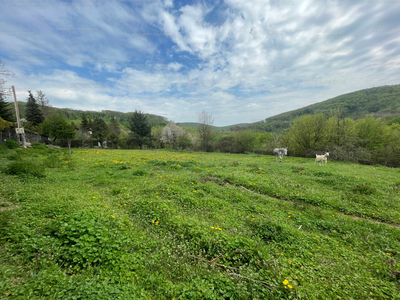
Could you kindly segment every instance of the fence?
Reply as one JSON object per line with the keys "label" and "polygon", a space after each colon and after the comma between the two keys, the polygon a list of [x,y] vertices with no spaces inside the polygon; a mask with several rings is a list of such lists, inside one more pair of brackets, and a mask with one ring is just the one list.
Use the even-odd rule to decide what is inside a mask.
{"label": "fence", "polygon": [[[15,128],[12,128],[1,131],[0,132],[0,144],[4,142],[5,140],[9,140],[10,139],[18,142],[19,141],[19,137],[16,133]],[[25,134],[26,142],[31,143],[40,142],[44,142],[48,140],[48,137],[43,135],[38,134],[34,132],[29,132],[25,131]]]}

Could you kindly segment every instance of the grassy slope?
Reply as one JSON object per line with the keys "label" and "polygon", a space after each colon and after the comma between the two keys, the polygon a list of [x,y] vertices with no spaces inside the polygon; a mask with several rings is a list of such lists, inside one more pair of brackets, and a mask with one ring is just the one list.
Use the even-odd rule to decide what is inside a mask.
{"label": "grassy slope", "polygon": [[[392,186],[400,186],[399,169],[330,162],[324,167],[315,165],[311,159],[285,157],[282,164],[276,163],[272,156],[264,156],[160,151],[74,150],[73,160],[58,168],[48,168],[46,179],[27,179],[23,183],[16,177],[0,173],[0,204],[3,208],[0,217],[0,298],[15,299],[73,299],[79,296],[84,299],[211,299],[331,299],[341,297],[345,299],[399,299],[399,285],[394,272],[400,272],[397,262],[400,249],[400,190]],[[19,152],[29,160],[49,161],[48,153],[27,149]],[[101,251],[93,248],[99,245],[108,251],[100,262],[86,264]],[[76,246],[66,246],[65,237],[72,232],[79,232],[68,241]],[[215,262],[225,266],[211,265],[203,260],[218,258]],[[0,165],[6,165],[10,162],[1,158]],[[284,279],[288,282],[292,289],[284,287]],[[74,162],[76,170],[66,167]],[[38,259],[35,253],[42,253]]]}

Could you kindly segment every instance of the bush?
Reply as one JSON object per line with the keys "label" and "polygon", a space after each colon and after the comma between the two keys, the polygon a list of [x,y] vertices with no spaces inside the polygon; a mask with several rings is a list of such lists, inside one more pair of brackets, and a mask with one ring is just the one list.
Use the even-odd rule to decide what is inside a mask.
{"label": "bush", "polygon": [[3,143],[6,145],[8,149],[15,149],[19,148],[19,143],[13,140],[8,140]]}
{"label": "bush", "polygon": [[26,161],[14,161],[9,164],[5,170],[5,173],[11,175],[16,175],[24,177],[25,176],[31,176],[39,178],[44,178],[45,176],[45,172],[44,167],[38,164],[32,162]]}
{"label": "bush", "polygon": [[39,143],[32,143],[31,146],[33,149],[37,149],[46,150],[49,148],[43,144]]}

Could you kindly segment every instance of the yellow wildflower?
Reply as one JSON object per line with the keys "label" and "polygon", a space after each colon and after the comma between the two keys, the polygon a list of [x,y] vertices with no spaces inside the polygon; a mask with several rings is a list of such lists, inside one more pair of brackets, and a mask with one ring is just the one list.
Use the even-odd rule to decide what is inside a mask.
{"label": "yellow wildflower", "polygon": [[111,217],[114,218],[116,217],[112,215]]}
{"label": "yellow wildflower", "polygon": [[288,285],[288,283],[289,283],[287,279],[286,278],[283,282],[284,285]]}
{"label": "yellow wildflower", "polygon": [[293,287],[290,285],[287,286],[291,289]]}

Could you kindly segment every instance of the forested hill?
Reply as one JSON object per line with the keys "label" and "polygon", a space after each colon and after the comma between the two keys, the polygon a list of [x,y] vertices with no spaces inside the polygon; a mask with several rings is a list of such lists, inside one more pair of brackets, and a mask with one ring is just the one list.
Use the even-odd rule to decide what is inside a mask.
{"label": "forested hill", "polygon": [[[219,127],[215,126],[210,126],[216,131],[223,131],[236,130],[245,127],[249,125],[249,123],[239,123],[241,124],[236,124],[232,125]],[[176,123],[180,126],[186,128],[197,128],[197,127],[199,123],[193,122],[185,122],[181,123]]]}
{"label": "forested hill", "polygon": [[371,115],[377,118],[384,117],[388,119],[394,118],[400,116],[400,85],[394,85],[390,86],[384,86],[366,89],[342,95],[314,104],[295,110],[287,112],[268,118],[264,121],[253,123],[246,127],[250,129],[256,129],[271,132],[278,132],[289,127],[291,123],[296,117],[309,114],[322,113],[328,116],[335,111],[339,111],[342,117],[349,117],[353,119],[359,119]]}
{"label": "forested hill", "polygon": [[[132,113],[126,113],[115,111],[108,110],[104,110],[100,112],[92,111],[87,111],[77,110],[65,108],[60,108],[50,107],[51,113],[58,113],[64,115],[68,119],[72,121],[80,122],[81,116],[83,112],[92,119],[97,118],[104,118],[108,122],[112,117],[116,117],[120,124],[125,125],[123,126],[128,126],[129,120],[129,115]],[[161,116],[150,114],[146,114],[151,125],[152,126],[165,126],[168,122],[166,118]],[[25,117],[26,102],[22,102],[18,101],[18,104],[21,118]]]}

